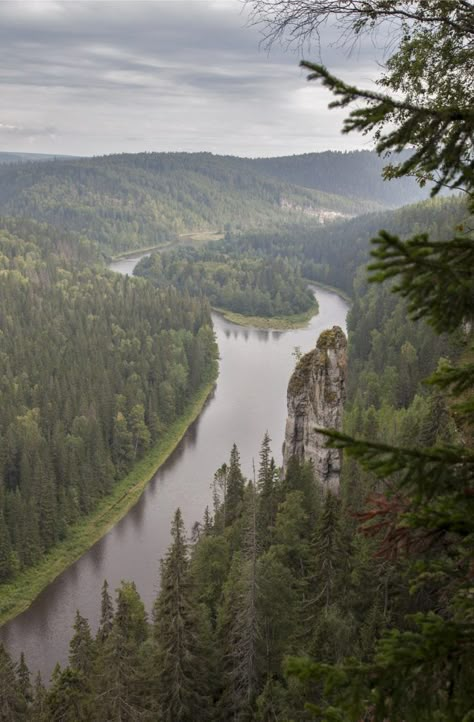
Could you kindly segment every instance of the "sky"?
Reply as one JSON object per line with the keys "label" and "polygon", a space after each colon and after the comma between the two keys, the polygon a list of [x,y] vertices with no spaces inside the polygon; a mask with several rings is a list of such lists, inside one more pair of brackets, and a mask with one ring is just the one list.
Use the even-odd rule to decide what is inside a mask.
{"label": "sky", "polygon": [[[80,155],[99,155],[118,152],[163,151],[203,151],[252,157],[286,155],[336,149],[371,148],[370,142],[361,135],[341,136],[343,111],[327,110],[330,94],[316,83],[308,83],[305,72],[298,67],[302,52],[275,45],[268,51],[262,47],[262,29],[249,24],[248,8],[239,0],[0,0],[0,150]],[[333,72],[352,82],[369,85],[378,72],[376,48],[368,41],[351,53],[338,45],[333,27],[325,28],[320,50],[315,46],[302,53],[307,60],[322,60]]]}

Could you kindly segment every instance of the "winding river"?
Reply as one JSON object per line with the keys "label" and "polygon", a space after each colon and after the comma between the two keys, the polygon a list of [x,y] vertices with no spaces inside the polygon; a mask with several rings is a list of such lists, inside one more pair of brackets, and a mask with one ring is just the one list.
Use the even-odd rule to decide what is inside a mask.
{"label": "winding river", "polygon": [[[321,331],[336,324],[344,328],[348,305],[335,293],[317,289],[316,294],[321,310],[304,329],[279,332],[240,327],[214,314],[213,319],[221,357],[219,377],[214,391],[201,414],[188,430],[181,443],[149,483],[139,501],[115,527],[44,590],[28,609],[0,629],[0,638],[15,658],[23,651],[32,672],[40,671],[44,680],[48,679],[56,662],[66,663],[76,608],[88,618],[93,628],[97,627],[100,610],[100,590],[105,577],[113,590],[123,579],[134,580],[146,606],[150,609],[158,588],[159,561],[168,546],[170,519],[179,505],[188,528],[202,517],[205,506],[211,503],[210,483],[217,468],[227,459],[233,442],[239,446],[244,473],[250,476],[253,459],[258,460],[259,447],[265,431],[269,432],[276,461],[280,464],[286,414],[286,387],[295,361],[293,353],[296,346],[305,352],[311,349]],[[111,269],[121,273],[131,273],[139,258],[127,258],[111,264]]]}

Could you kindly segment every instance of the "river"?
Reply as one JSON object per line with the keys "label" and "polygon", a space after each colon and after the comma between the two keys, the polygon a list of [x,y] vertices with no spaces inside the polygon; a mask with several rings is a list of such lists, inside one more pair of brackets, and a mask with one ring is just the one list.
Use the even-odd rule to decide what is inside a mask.
{"label": "river", "polygon": [[[165,554],[169,540],[170,519],[179,505],[189,530],[195,520],[201,520],[206,505],[211,504],[210,484],[216,469],[227,459],[233,442],[239,447],[244,473],[250,476],[253,458],[257,464],[260,445],[265,431],[269,432],[276,462],[280,463],[286,416],[286,387],[295,362],[294,349],[298,346],[304,353],[314,347],[317,337],[323,329],[337,325],[344,328],[348,305],[335,293],[318,289],[319,314],[312,319],[306,328],[281,332],[240,327],[213,313],[213,318],[220,354],[220,371],[215,389],[198,419],[194,422],[177,448],[149,483],[139,501],[116,526],[45,589],[28,609],[0,629],[0,639],[16,659],[22,650],[32,672],[40,671],[44,680],[48,679],[56,662],[66,663],[76,608],[88,618],[95,631],[100,613],[100,590],[105,577],[114,590],[122,579],[134,580],[149,611],[159,585],[159,560]],[[111,264],[113,271],[131,273],[139,258],[126,258]]]}

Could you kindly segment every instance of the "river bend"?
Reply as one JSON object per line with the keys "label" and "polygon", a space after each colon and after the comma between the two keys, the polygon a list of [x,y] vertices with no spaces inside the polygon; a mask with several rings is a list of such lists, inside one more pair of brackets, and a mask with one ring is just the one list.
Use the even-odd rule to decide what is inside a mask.
{"label": "river bend", "polygon": [[[336,324],[344,328],[348,304],[335,293],[318,289],[319,314],[312,319],[306,328],[281,332],[240,327],[213,313],[213,318],[220,354],[220,373],[215,389],[198,419],[191,425],[181,443],[149,483],[140,499],[121,521],[87,552],[45,588],[28,609],[0,629],[0,638],[15,658],[23,651],[32,672],[40,671],[47,681],[56,662],[66,663],[76,608],[89,619],[93,629],[97,627],[100,611],[100,590],[105,577],[114,590],[122,579],[134,580],[149,611],[158,588],[159,559],[165,554],[169,539],[170,521],[176,508],[180,506],[188,529],[197,520],[201,520],[205,506],[212,503],[210,485],[215,471],[228,457],[232,443],[236,443],[240,451],[244,473],[250,476],[253,458],[257,463],[260,445],[265,431],[269,432],[276,462],[280,464],[286,416],[286,387],[295,362],[293,353],[296,346],[304,353],[313,348],[320,331]],[[131,273],[138,259],[122,259],[110,266],[116,272]]]}

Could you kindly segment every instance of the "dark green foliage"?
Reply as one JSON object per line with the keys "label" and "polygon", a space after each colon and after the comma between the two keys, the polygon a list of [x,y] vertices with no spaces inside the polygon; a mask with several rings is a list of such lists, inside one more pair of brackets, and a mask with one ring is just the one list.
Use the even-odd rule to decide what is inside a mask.
{"label": "dark green foliage", "polygon": [[[407,341],[400,347],[400,371],[392,376],[391,392],[381,400],[376,378],[365,375],[366,399],[358,388],[351,421],[359,435],[364,417],[373,434],[368,440],[353,439],[350,435],[320,430],[329,436],[329,443],[360,463],[363,481],[372,492],[368,508],[360,514],[366,535],[376,541],[379,556],[392,564],[391,576],[411,592],[392,609],[393,623],[375,644],[372,653],[350,649],[336,666],[326,653],[318,663],[296,658],[288,668],[302,680],[313,680],[316,697],[308,706],[318,720],[343,720],[466,721],[472,717],[473,697],[472,657],[474,652],[474,619],[471,589],[473,538],[473,453],[458,439],[462,433],[468,437],[473,420],[471,363],[463,365],[463,357],[471,355],[474,302],[472,218],[474,190],[473,155],[474,122],[473,101],[473,4],[468,0],[434,0],[428,4],[421,2],[326,3],[322,0],[304,6],[296,0],[283,4],[276,0],[276,28],[294,28],[296,35],[310,35],[326,21],[331,9],[347,22],[349,31],[355,37],[388,18],[398,23],[399,40],[378,83],[390,92],[365,91],[343,82],[321,65],[302,63],[311,71],[310,80],[319,79],[336,97],[330,107],[346,107],[356,101],[360,103],[345,120],[344,131],[374,132],[379,153],[411,148],[411,155],[386,171],[387,177],[417,176],[421,182],[433,181],[433,196],[445,185],[465,191],[468,222],[431,239],[425,227],[407,240],[383,230],[375,240],[372,281],[396,280],[391,290],[408,299],[407,310],[412,319],[424,319],[439,333],[451,334],[450,345],[464,344],[456,373],[443,362],[431,381],[455,397],[464,394],[458,406],[460,429],[443,429],[439,419],[427,424],[426,406],[431,414],[448,406],[436,391],[424,406],[422,396],[416,396],[424,349]],[[386,353],[380,331],[369,339],[367,326],[351,352],[362,358],[382,358]],[[389,410],[396,399],[405,410],[401,432],[389,424],[402,415]],[[373,315],[386,324],[385,308],[372,307]],[[374,624],[379,614],[374,605],[371,615]],[[354,307],[353,316],[360,315],[360,306]],[[390,381],[390,371],[385,367],[386,381]],[[265,4],[256,0],[259,13]]]}
{"label": "dark green foliage", "polygon": [[254,162],[248,159],[214,156],[209,153],[139,153],[90,158],[65,159],[35,163],[0,164],[0,213],[31,218],[82,233],[98,242],[103,250],[110,252],[157,245],[176,239],[180,233],[223,229],[228,223],[240,229],[273,225],[277,221],[317,214],[321,210],[351,215],[377,206],[370,200],[354,200],[287,183],[260,173]]}
{"label": "dark green foliage", "polygon": [[376,247],[371,254],[377,261],[368,266],[372,274],[369,280],[379,282],[396,277],[399,281],[394,285],[393,290],[408,299],[408,309],[413,319],[424,318],[433,325],[438,332],[454,331],[463,321],[472,319],[472,300],[474,296],[474,281],[472,271],[474,264],[474,243],[470,237],[458,237],[446,242],[430,242],[427,234],[415,236],[405,242],[386,232],[382,232],[375,241]]}
{"label": "dark green foliage", "polygon": [[298,262],[301,274],[307,279],[337,287],[352,296],[354,292],[354,283],[365,282],[365,271],[357,274],[358,268],[369,260],[370,248],[368,241],[382,229],[405,238],[414,233],[429,232],[431,240],[440,241],[450,233],[455,226],[468,226],[468,209],[464,197],[455,196],[448,198],[437,198],[389,212],[374,213],[320,227],[308,224],[279,224],[278,228],[252,231],[228,231],[225,240],[211,243],[208,250],[218,250],[238,259],[245,257],[264,259],[289,259],[293,263]]}
{"label": "dark green foliage", "polygon": [[[259,172],[282,180],[292,184],[317,189],[351,198],[363,198],[373,200],[389,207],[397,207],[426,198],[426,192],[421,189],[414,179],[393,180],[389,183],[381,183],[385,160],[372,151],[328,151],[285,157],[257,158],[252,163]],[[353,182],[357,177],[357,183]]]}
{"label": "dark green foliage", "polygon": [[1,360],[0,393],[0,582],[10,578],[16,570],[36,564],[41,555],[66,536],[69,526],[91,510],[161,435],[168,425],[180,416],[193,393],[212,376],[216,353],[208,303],[200,299],[191,299],[172,288],[160,291],[143,281],[84,266],[97,259],[93,244],[32,222],[7,220],[0,222],[0,356]]}
{"label": "dark green foliage", "polygon": [[146,278],[159,288],[165,288],[172,285],[193,296],[206,296],[213,306],[221,308],[246,315],[255,315],[267,317],[297,314],[305,312],[315,305],[314,297],[302,278],[298,263],[279,258],[271,261],[249,258],[223,253],[219,250],[184,248],[176,251],[156,254],[142,259],[136,267],[135,274]]}
{"label": "dark green foliage", "polygon": [[209,673],[210,660],[205,658],[209,651],[205,646],[205,624],[202,618],[202,612],[193,599],[187,546],[184,525],[179,508],[175,515],[171,528],[172,542],[167,555],[161,566],[161,590],[154,608],[154,636],[157,646],[156,707],[159,718],[166,722],[177,720],[184,722],[206,722],[209,718],[210,699],[207,693],[211,682]]}

